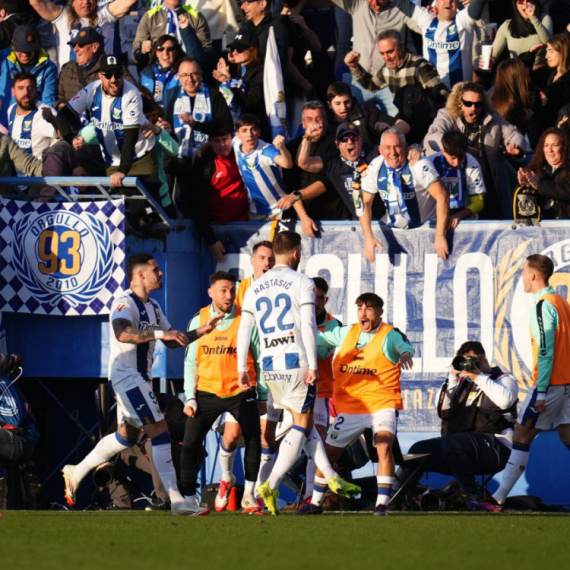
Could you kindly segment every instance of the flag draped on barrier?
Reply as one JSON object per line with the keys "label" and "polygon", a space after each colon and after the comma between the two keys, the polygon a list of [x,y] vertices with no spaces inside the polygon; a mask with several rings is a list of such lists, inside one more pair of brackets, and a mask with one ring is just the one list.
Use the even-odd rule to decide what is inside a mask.
{"label": "flag draped on barrier", "polygon": [[93,315],[108,314],[115,294],[124,288],[125,276],[123,265],[125,257],[124,200],[72,203],[38,203],[3,199],[0,203],[0,311],[56,315]]}
{"label": "flag draped on barrier", "polygon": [[264,64],[264,95],[266,111],[271,127],[272,134],[272,138],[278,135],[282,135],[288,140],[289,136],[287,126],[287,109],[285,100],[283,76],[279,53],[273,28],[271,27],[269,32],[266,51],[266,56]]}

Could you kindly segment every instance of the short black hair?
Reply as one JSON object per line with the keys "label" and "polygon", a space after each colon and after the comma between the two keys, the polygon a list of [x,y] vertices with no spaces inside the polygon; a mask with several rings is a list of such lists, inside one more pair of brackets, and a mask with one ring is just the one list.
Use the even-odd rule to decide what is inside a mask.
{"label": "short black hair", "polygon": [[443,149],[445,152],[454,157],[463,157],[467,154],[468,146],[468,138],[464,133],[457,131],[446,131],[443,135],[441,140]]}
{"label": "short black hair", "polygon": [[12,79],[12,86],[13,86],[18,82],[27,80],[31,80],[36,87],[37,89],[37,80],[36,76],[31,73],[24,71],[15,74]]}
{"label": "short black hair", "polygon": [[233,135],[233,129],[230,124],[226,121],[220,118],[216,118],[206,123],[206,127],[207,128],[203,129],[210,139],[219,137],[223,137],[227,135]]}
{"label": "short black hair", "polygon": [[326,294],[328,293],[329,287],[328,283],[327,282],[324,278],[320,277],[312,277],[313,281],[315,285],[315,287],[321,290]]}
{"label": "short black hair", "polygon": [[261,247],[265,247],[273,250],[273,243],[267,240],[263,240],[261,241],[256,243],[253,247],[252,253],[254,253]]}
{"label": "short black hair", "polygon": [[260,129],[260,122],[259,118],[255,115],[251,113],[245,113],[240,116],[236,122],[235,126],[237,131],[244,126],[253,126],[258,129]]}
{"label": "short black hair", "polygon": [[532,254],[526,258],[530,268],[539,273],[543,278],[547,283],[554,272],[554,266],[553,262],[550,257],[540,254]]}
{"label": "short black hair", "polygon": [[218,281],[224,280],[229,281],[236,283],[237,279],[235,275],[229,272],[225,271],[218,271],[210,275],[209,279],[210,287]]}
{"label": "short black hair", "polygon": [[148,253],[138,253],[131,256],[127,259],[126,266],[126,271],[129,281],[132,281],[133,276],[135,268],[140,265],[146,265],[149,261],[155,259],[152,255]]}
{"label": "short black hair", "polygon": [[463,356],[469,352],[474,352],[478,356],[484,356],[486,355],[485,351],[481,342],[477,341],[465,341],[456,352],[456,356]]}
{"label": "short black hair", "polygon": [[374,307],[382,309],[384,304],[383,299],[374,293],[368,292],[362,294],[356,299],[356,303],[359,307],[362,305]]}

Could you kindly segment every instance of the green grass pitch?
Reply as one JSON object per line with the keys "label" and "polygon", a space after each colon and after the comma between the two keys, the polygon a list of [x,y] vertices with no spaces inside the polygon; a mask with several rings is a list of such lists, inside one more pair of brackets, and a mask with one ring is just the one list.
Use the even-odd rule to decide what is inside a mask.
{"label": "green grass pitch", "polygon": [[214,514],[204,517],[172,517],[168,512],[25,512],[5,511],[0,518],[0,569],[5,570],[123,570],[250,569],[279,570],[394,569],[489,570],[567,568],[570,516],[563,514],[428,514],[391,513],[389,517],[374,517],[369,514],[328,514],[313,517],[279,516],[248,516],[235,513]]}

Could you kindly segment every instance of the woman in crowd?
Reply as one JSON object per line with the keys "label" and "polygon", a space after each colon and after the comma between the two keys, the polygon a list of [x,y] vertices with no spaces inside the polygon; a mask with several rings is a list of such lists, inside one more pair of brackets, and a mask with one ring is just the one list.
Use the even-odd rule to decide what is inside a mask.
{"label": "woman in crowd", "polygon": [[534,95],[530,88],[530,71],[519,58],[513,58],[502,62],[497,67],[494,87],[490,97],[493,105],[504,119],[518,128],[524,135],[527,131],[533,114]]}
{"label": "woman in crowd", "polygon": [[176,97],[180,89],[181,85],[177,75],[178,67],[179,62],[185,54],[180,44],[176,38],[170,35],[166,34],[159,38],[152,52],[151,63],[141,72],[140,81],[141,85],[149,90],[153,94],[156,101],[161,108],[166,109],[172,96]]}
{"label": "woman in crowd", "polygon": [[499,28],[493,44],[492,56],[495,61],[506,47],[511,57],[521,57],[528,58],[534,70],[545,68],[545,52],[542,46],[552,36],[552,21],[549,15],[541,12],[541,6],[539,0],[512,0],[513,8],[513,19],[506,20]]}
{"label": "woman in crowd", "polygon": [[261,138],[265,140],[270,140],[271,134],[265,108],[263,80],[264,70],[263,62],[257,39],[254,33],[247,28],[243,27],[234,41],[228,45],[230,63],[237,65],[236,77],[232,78],[230,67],[223,57],[219,60],[217,68],[213,73],[213,77],[220,83],[220,90],[224,95],[230,109],[234,123],[244,113],[253,113],[262,121],[261,126],[262,131]]}
{"label": "woman in crowd", "polygon": [[544,132],[545,129],[556,125],[559,111],[570,101],[570,40],[568,36],[564,34],[557,34],[548,40],[546,48],[546,58],[548,67],[552,70],[545,90],[540,92],[541,104],[539,107],[538,122],[541,128],[540,133]]}
{"label": "woman in crowd", "polygon": [[557,128],[549,128],[542,135],[536,148],[534,156],[530,163],[524,169],[520,169],[518,173],[518,180],[521,186],[530,186],[538,191],[539,202],[543,210],[543,218],[570,219],[570,140],[564,132]]}

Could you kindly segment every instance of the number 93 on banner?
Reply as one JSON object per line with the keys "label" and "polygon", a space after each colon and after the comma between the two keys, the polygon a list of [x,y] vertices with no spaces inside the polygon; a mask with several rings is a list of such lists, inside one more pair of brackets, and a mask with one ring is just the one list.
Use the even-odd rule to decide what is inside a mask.
{"label": "number 93 on banner", "polygon": [[47,294],[51,293],[64,294],[73,305],[73,293],[78,293],[82,302],[85,294],[95,293],[101,288],[102,272],[110,271],[109,260],[111,256],[111,248],[109,231],[105,225],[86,212],[79,214],[66,210],[58,210],[27,216],[18,222],[16,230],[17,237],[14,246],[14,266],[19,276],[29,289],[38,289]]}

